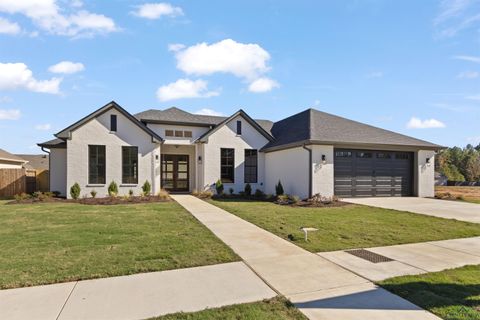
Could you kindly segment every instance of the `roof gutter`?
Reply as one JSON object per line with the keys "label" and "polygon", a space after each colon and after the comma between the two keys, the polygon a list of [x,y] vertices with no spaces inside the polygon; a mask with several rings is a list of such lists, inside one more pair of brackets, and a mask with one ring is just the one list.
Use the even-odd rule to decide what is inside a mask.
{"label": "roof gutter", "polygon": [[306,144],[303,144],[302,147],[304,149],[309,153],[308,166],[309,164],[309,185],[308,198],[312,198],[313,194],[312,190],[313,180],[313,160],[312,149],[306,147]]}

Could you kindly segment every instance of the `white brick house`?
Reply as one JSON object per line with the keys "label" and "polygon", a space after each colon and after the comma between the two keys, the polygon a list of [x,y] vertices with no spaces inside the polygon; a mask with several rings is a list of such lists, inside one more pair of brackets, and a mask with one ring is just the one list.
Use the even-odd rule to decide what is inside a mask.
{"label": "white brick house", "polygon": [[138,195],[145,180],[150,182],[155,194],[162,188],[178,192],[210,189],[218,179],[222,180],[227,192],[231,187],[236,193],[244,190],[246,183],[269,194],[275,194],[275,185],[281,180],[286,193],[306,198],[317,193],[327,196],[336,195],[343,197],[366,196],[412,196],[433,197],[435,153],[441,146],[311,109],[306,110],[275,123],[267,120],[254,120],[241,110],[229,117],[220,117],[197,115],[175,108],[163,110],[148,110],[133,116],[113,101],[103,107],[56,134],[56,139],[39,144],[43,150],[50,152],[51,189],[69,197],[69,189],[75,182],[79,183],[83,195],[89,195],[91,190],[96,190],[99,196],[106,196],[109,182],[114,181],[119,185],[119,194],[127,194],[131,188]]}

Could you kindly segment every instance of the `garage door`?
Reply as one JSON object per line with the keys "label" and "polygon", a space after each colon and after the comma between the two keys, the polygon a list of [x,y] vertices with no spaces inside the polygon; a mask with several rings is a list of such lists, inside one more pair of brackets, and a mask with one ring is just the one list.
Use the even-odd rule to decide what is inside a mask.
{"label": "garage door", "polygon": [[380,151],[364,150],[341,149],[335,149],[334,170],[335,195],[342,197],[364,197],[387,196],[412,196],[413,174],[413,153],[407,152]]}

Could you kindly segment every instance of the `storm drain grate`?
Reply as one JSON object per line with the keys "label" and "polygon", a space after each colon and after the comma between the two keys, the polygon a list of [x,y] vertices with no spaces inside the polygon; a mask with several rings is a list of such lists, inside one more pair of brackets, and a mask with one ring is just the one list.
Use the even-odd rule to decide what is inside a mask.
{"label": "storm drain grate", "polygon": [[364,249],[356,249],[352,250],[348,250],[344,252],[346,252],[353,255],[373,263],[379,263],[393,261],[393,260],[389,258],[375,253]]}

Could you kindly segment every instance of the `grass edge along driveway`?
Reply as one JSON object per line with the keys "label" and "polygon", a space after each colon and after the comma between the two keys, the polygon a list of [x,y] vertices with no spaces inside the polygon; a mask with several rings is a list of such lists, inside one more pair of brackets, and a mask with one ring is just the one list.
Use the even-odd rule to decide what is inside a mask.
{"label": "grass edge along driveway", "polygon": [[163,316],[151,319],[149,320],[254,320],[258,319],[265,320],[307,320],[307,318],[292,304],[284,298],[280,297],[277,297],[272,299],[258,302],[234,305],[211,309],[207,309],[202,311],[190,313],[177,313]]}
{"label": "grass edge along driveway", "polygon": [[54,204],[0,205],[0,289],[10,288],[132,274],[137,273],[175,269],[230,262],[240,260],[227,246],[175,201],[165,203],[137,204],[104,206],[75,204]]}
{"label": "grass edge along driveway", "polygon": [[404,276],[387,279],[378,283],[382,287],[394,293],[431,312],[444,319],[453,320],[480,320],[480,265],[475,265],[412,276]]}
{"label": "grass edge along driveway", "polygon": [[[320,252],[401,244],[478,236],[480,235],[480,224],[471,223],[454,220],[433,217],[412,213],[358,205],[348,205],[340,207],[324,208],[314,208],[283,206],[268,202],[254,201],[222,200],[210,200],[211,203],[256,225],[284,239],[289,240],[301,247],[312,252]],[[318,228],[318,231],[309,233],[309,241],[305,242],[303,233],[300,229],[301,226]]]}

